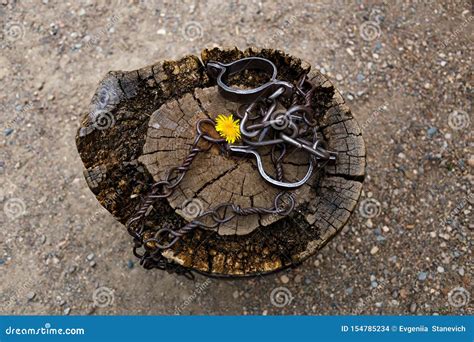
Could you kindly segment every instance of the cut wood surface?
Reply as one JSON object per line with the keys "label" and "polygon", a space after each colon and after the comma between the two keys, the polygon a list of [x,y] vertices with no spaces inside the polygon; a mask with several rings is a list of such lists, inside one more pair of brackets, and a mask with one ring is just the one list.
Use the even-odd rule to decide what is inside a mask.
{"label": "cut wood surface", "polygon": [[[360,128],[340,94],[324,76],[310,69],[309,64],[278,51],[251,48],[245,51],[215,48],[203,51],[201,58],[204,63],[210,60],[228,62],[247,56],[259,56],[267,58],[276,63],[279,78],[293,83],[304,72],[309,72],[310,80],[318,86],[313,106],[320,115],[319,123],[328,149],[338,152],[337,161],[317,171],[307,184],[293,192],[296,200],[296,210],[288,217],[269,215],[240,217],[214,230],[197,229],[163,254],[166,258],[187,268],[218,276],[247,276],[271,272],[300,263],[323,247],[345,224],[354,210],[361,192],[365,171],[365,148]],[[235,113],[238,105],[224,100],[218,94],[215,85],[207,78],[200,60],[193,55],[177,61],[166,61],[132,72],[112,72],[102,81],[93,98],[89,112],[85,116],[77,136],[77,147],[86,168],[85,173],[89,186],[99,200],[120,222],[125,223],[153,182],[163,179],[169,167],[179,166],[187,154],[196,134],[195,123],[201,118],[214,118],[219,114]],[[200,212],[224,202],[232,202],[243,207],[254,206],[271,207],[275,196],[279,191],[262,180],[256,169],[255,160],[247,157],[223,154],[216,146],[199,154],[183,181],[172,196],[155,204],[146,224],[152,230],[171,226],[177,229]],[[289,181],[301,178],[306,172],[307,160],[304,154],[297,151],[283,165]],[[253,86],[260,80],[251,73],[245,73],[229,80],[236,86]],[[266,155],[266,165],[271,163]]]}

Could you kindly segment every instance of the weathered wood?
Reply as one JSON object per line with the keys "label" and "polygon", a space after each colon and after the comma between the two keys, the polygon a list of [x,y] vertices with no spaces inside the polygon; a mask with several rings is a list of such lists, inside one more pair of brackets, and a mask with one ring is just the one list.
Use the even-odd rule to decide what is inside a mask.
{"label": "weathered wood", "polygon": [[[200,118],[235,112],[236,104],[223,100],[207,77],[198,58],[192,55],[177,61],[166,61],[131,72],[112,72],[102,81],[93,98],[90,110],[86,115],[77,136],[77,147],[86,168],[85,173],[89,186],[103,205],[123,224],[130,217],[142,194],[146,193],[151,183],[161,179],[168,168],[180,164],[187,153],[195,133],[194,124]],[[169,259],[186,267],[210,274],[227,276],[252,275],[270,272],[298,263],[317,252],[345,225],[359,198],[365,171],[365,148],[360,129],[340,94],[324,76],[312,70],[309,75],[317,87],[314,108],[321,113],[320,125],[329,149],[340,152],[336,162],[322,170],[306,185],[295,191],[297,208],[290,217],[283,218],[273,215],[265,217],[245,217],[220,227],[218,232],[200,229],[190,234],[163,255]],[[256,172],[254,160],[222,155],[217,148],[200,155],[174,195],[156,204],[146,224],[155,228],[171,225],[177,228],[190,219],[190,203],[202,211],[227,200],[242,205],[271,206],[273,197],[277,191],[264,182]],[[292,82],[302,73],[310,70],[307,63],[278,51],[251,48],[245,51],[215,48],[203,51],[201,58],[204,63],[210,60],[225,62],[248,56],[260,56],[272,60],[278,67],[280,79]],[[295,159],[285,166],[290,177],[300,177],[305,172],[303,156],[295,155]],[[258,76],[250,72],[238,75],[230,80],[234,85],[251,86],[259,82]],[[96,122],[107,115],[111,117],[112,124],[104,129]]]}

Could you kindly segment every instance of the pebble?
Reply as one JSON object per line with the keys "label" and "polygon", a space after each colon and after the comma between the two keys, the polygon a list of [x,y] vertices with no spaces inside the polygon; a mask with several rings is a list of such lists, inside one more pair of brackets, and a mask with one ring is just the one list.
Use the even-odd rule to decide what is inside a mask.
{"label": "pebble", "polygon": [[348,295],[351,295],[353,292],[353,287],[350,287],[345,289],[345,293]]}
{"label": "pebble", "polygon": [[237,290],[233,292],[233,298],[236,299],[239,297],[239,293]]}
{"label": "pebble", "polygon": [[380,249],[376,246],[375,246],[370,250],[370,254],[372,255],[376,254],[379,250]]}
{"label": "pebble", "polygon": [[426,272],[419,272],[418,276],[418,280],[421,281],[422,281],[426,280],[428,273]]}
{"label": "pebble", "polygon": [[366,222],[366,226],[369,228],[373,228],[373,223],[371,219],[368,219]]}
{"label": "pebble", "polygon": [[474,167],[474,158],[472,157],[468,159],[468,164],[470,167]]}
{"label": "pebble", "polygon": [[427,134],[430,139],[438,132],[438,129],[435,127],[430,127],[429,129],[428,127]]}
{"label": "pebble", "polygon": [[7,128],[5,129],[4,130],[4,135],[7,136],[8,136],[12,133],[13,133],[14,130],[11,128]]}
{"label": "pebble", "polygon": [[94,261],[92,261],[89,263],[90,267],[95,267],[96,266],[96,262]]}
{"label": "pebble", "polygon": [[128,268],[130,269],[134,268],[134,262],[132,260],[128,260],[127,265]]}
{"label": "pebble", "polygon": [[417,309],[417,305],[416,303],[412,303],[410,306],[410,309],[409,309],[411,313],[415,313]]}
{"label": "pebble", "polygon": [[388,226],[383,226],[382,228],[383,232],[388,233],[390,230]]}
{"label": "pebble", "polygon": [[342,244],[338,244],[336,248],[337,251],[342,254],[344,253],[344,248]]}
{"label": "pebble", "polygon": [[378,286],[378,282],[377,281],[373,281],[372,280],[371,285],[372,288],[376,288]]}
{"label": "pebble", "polygon": [[462,267],[461,266],[458,270],[459,275],[464,276],[465,272],[464,268]]}
{"label": "pebble", "polygon": [[301,275],[297,275],[294,280],[295,280],[296,283],[300,283],[301,282],[303,277]]}
{"label": "pebble", "polygon": [[66,308],[65,310],[64,308],[64,313],[65,315],[69,315],[71,311],[71,308]]}
{"label": "pebble", "polygon": [[0,259],[0,265],[1,265],[5,264],[5,260],[4,259]]}
{"label": "pebble", "polygon": [[280,279],[283,284],[287,284],[289,281],[289,277],[285,275],[282,275],[280,278]]}
{"label": "pebble", "polygon": [[94,259],[95,255],[94,253],[89,253],[91,254],[87,255],[87,257],[86,257],[88,261],[90,261]]}
{"label": "pebble", "polygon": [[394,290],[391,295],[393,296],[391,297],[395,299],[398,298],[399,294],[400,293],[396,290]]}
{"label": "pebble", "polygon": [[439,266],[437,268],[438,273],[444,273],[445,269],[443,268],[445,267]]}
{"label": "pebble", "polygon": [[337,81],[341,81],[343,78],[341,74],[336,74],[336,79]]}
{"label": "pebble", "polygon": [[36,297],[36,293],[32,291],[31,291],[27,293],[27,299],[30,301],[34,299]]}

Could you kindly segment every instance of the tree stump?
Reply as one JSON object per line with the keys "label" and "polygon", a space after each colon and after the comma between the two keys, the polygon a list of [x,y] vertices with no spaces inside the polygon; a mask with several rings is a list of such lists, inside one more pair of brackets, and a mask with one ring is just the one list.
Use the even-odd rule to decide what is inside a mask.
{"label": "tree stump", "polygon": [[[319,250],[343,228],[353,211],[360,195],[365,172],[365,148],[360,129],[340,94],[326,78],[301,60],[276,50],[250,48],[246,50],[213,48],[202,52],[201,58],[203,63],[214,60],[226,63],[243,57],[258,56],[271,60],[278,67],[278,78],[293,83],[301,74],[309,72],[309,78],[317,87],[314,108],[319,114],[319,125],[329,150],[339,152],[336,161],[318,170],[306,184],[293,192],[296,200],[296,208],[290,216],[258,215],[240,217],[220,226],[217,230],[197,229],[162,254],[170,261],[189,269],[216,276],[249,276],[267,273],[298,264]],[[180,165],[188,153],[195,136],[195,123],[202,118],[214,118],[219,114],[235,113],[238,104],[227,101],[218,95],[217,88],[207,76],[200,60],[195,56],[187,56],[177,61],[164,61],[132,72],[111,72],[101,81],[76,137],[77,147],[86,169],[84,173],[89,186],[103,206],[123,224],[127,221],[152,183],[162,180],[169,168]],[[252,206],[271,207],[275,196],[279,191],[263,181],[257,172],[254,160],[241,156],[225,155],[215,146],[208,151],[200,153],[180,185],[171,197],[157,202],[147,219],[146,225],[157,229],[170,225],[177,229],[201,212],[224,202],[231,202],[246,207]],[[307,156],[296,151],[283,165],[290,178],[301,178],[306,172]],[[229,79],[233,86],[254,86],[260,83],[262,76],[249,70]],[[263,160],[269,162],[268,154]]]}

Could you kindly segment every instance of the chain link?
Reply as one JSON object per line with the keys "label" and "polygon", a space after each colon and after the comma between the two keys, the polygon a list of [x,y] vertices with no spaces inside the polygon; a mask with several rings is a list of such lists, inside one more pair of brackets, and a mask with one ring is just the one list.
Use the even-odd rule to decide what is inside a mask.
{"label": "chain link", "polygon": [[[189,270],[168,260],[162,255],[163,251],[172,248],[182,237],[198,228],[204,228],[213,230],[239,216],[261,215],[265,214],[285,216],[289,215],[295,208],[295,200],[292,194],[287,191],[281,191],[275,196],[273,206],[269,208],[259,207],[242,207],[233,203],[222,203],[202,213],[197,217],[178,229],[165,227],[155,230],[146,227],[145,220],[153,209],[153,205],[158,200],[168,198],[182,182],[187,172],[198,155],[216,145],[224,151],[232,151],[232,146],[227,145],[224,139],[214,138],[204,132],[203,125],[208,124],[214,126],[214,122],[209,119],[201,119],[196,124],[196,136],[188,154],[180,166],[172,167],[164,179],[153,184],[148,194],[143,197],[140,204],[126,224],[127,230],[134,240],[133,254],[140,259],[140,263],[147,269],[156,268],[184,275],[188,277],[193,277]],[[278,99],[284,91],[280,88],[267,98],[258,99],[251,103],[241,106],[237,112],[237,116],[241,117],[241,132],[243,136],[242,142],[256,155],[255,148],[262,146],[271,146],[271,160],[275,168],[276,179],[279,183],[283,183],[285,176],[282,163],[284,158],[287,154],[287,144],[293,145],[297,144],[314,149],[317,153],[310,154],[309,161],[311,165],[315,159],[333,159],[334,154],[324,149],[316,129],[316,121],[311,103],[316,87],[307,79],[307,75],[303,75],[296,83],[293,94],[290,100],[291,107],[285,111],[277,111]],[[282,129],[270,129],[285,119],[290,121],[287,128]],[[288,129],[292,131],[289,140],[281,136]],[[312,142],[307,141],[302,138],[307,134],[312,134]],[[293,121],[302,122],[307,126],[301,129]],[[273,136],[272,140],[264,140],[267,135],[272,132]],[[207,149],[197,146],[205,143],[209,145]]]}

